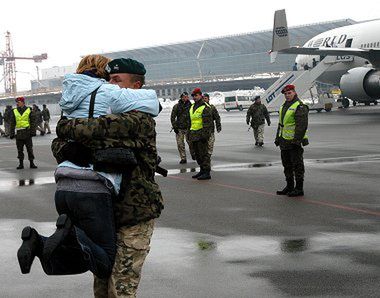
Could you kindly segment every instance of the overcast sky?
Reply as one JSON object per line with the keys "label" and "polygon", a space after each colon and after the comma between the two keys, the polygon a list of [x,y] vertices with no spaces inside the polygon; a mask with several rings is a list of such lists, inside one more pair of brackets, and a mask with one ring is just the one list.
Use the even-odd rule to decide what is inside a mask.
{"label": "overcast sky", "polygon": [[[5,51],[5,33],[8,29],[12,33],[14,51],[17,56],[30,56],[47,52],[49,57],[47,61],[39,64],[40,68],[69,65],[80,60],[80,55],[118,50],[122,50],[169,43],[263,30],[272,28],[274,10],[286,8],[288,25],[291,26],[349,18],[359,21],[380,18],[380,0],[363,0],[355,5],[350,1],[330,1],[325,0],[313,1],[297,0],[281,1],[277,0],[265,1],[219,1],[197,0],[186,1],[162,0],[129,1],[114,0],[110,1],[100,0],[75,0],[55,1],[31,0],[27,1],[11,0],[2,3],[0,22],[0,51]],[[36,78],[35,62],[16,61],[16,67],[18,71],[18,90],[30,89],[30,79]],[[4,87],[2,81],[0,88],[1,93]]]}

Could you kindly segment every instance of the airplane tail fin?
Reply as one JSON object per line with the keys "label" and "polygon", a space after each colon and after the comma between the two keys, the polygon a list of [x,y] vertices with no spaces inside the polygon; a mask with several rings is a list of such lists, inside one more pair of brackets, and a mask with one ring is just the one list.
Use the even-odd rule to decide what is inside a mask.
{"label": "airplane tail fin", "polygon": [[282,10],[278,10],[275,12],[274,19],[273,35],[272,39],[271,62],[272,64],[275,60],[277,55],[277,52],[290,47],[288,30],[285,10],[284,9]]}

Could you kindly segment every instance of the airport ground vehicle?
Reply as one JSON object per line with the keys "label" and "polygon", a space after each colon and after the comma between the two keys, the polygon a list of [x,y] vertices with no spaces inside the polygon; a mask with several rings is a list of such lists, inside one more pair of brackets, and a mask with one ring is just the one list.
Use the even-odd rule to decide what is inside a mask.
{"label": "airport ground vehicle", "polygon": [[255,97],[251,95],[247,95],[239,94],[239,92],[234,91],[236,92],[224,92],[224,107],[226,111],[234,110],[238,110],[243,111],[244,109],[248,109],[253,102],[254,98]]}

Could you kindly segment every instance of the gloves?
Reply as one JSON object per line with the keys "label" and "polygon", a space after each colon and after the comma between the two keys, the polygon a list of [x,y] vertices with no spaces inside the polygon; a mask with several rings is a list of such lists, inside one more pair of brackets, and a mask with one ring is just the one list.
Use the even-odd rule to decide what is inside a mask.
{"label": "gloves", "polygon": [[178,128],[174,128],[174,131],[177,135],[179,133],[179,129]]}
{"label": "gloves", "polygon": [[279,145],[279,141],[277,138],[274,142],[275,146],[278,147]]}
{"label": "gloves", "polygon": [[248,126],[250,124],[248,120],[246,123]]}
{"label": "gloves", "polygon": [[14,139],[15,135],[10,135],[10,139]]}
{"label": "gloves", "polygon": [[221,128],[218,128],[217,131],[217,133],[220,133],[221,132]]}
{"label": "gloves", "polygon": [[91,162],[92,153],[90,149],[87,147],[77,142],[68,142],[62,149],[62,154],[64,159],[69,161],[81,167],[88,167]]}
{"label": "gloves", "polygon": [[268,122],[267,125],[270,126],[271,124],[271,122]]}

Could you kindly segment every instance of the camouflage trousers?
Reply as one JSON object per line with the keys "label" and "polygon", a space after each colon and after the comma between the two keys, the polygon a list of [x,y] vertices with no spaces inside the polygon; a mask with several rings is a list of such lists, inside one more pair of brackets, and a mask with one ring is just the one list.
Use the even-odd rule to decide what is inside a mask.
{"label": "camouflage trousers", "polygon": [[254,138],[256,143],[262,143],[264,140],[264,130],[265,124],[261,124],[263,125],[259,125],[257,128],[253,128],[254,134]]}
{"label": "camouflage trousers", "polygon": [[135,297],[141,276],[142,269],[145,259],[149,252],[150,248],[150,243],[153,232],[154,224],[154,219],[131,227],[126,227],[120,228],[117,232],[117,250],[115,262],[111,276],[108,280],[100,279],[94,276],[94,298]]}
{"label": "camouflage trousers", "polygon": [[305,171],[303,159],[303,154],[304,150],[301,146],[295,145],[291,148],[293,149],[285,150],[281,150],[281,158],[284,169],[284,172],[286,179],[290,179],[303,180]]}
{"label": "camouflage trousers", "polygon": [[5,121],[4,122],[5,133],[8,137],[10,134],[10,123]]}
{"label": "camouflage trousers", "polygon": [[179,129],[179,131],[176,135],[177,146],[181,160],[187,159],[186,158],[185,139],[186,139],[187,144],[188,144],[191,156],[194,157],[195,155],[193,151],[192,145],[190,141],[189,140],[188,130],[184,129]]}
{"label": "camouflage trousers", "polygon": [[215,133],[211,133],[208,143],[208,154],[211,156],[213,152],[215,140]]}
{"label": "camouflage trousers", "polygon": [[44,121],[44,127],[43,127],[45,134],[47,130],[48,133],[51,133],[50,124],[49,125],[49,120],[45,120],[47,121]]}
{"label": "camouflage trousers", "polygon": [[209,137],[205,139],[201,139],[196,141],[191,142],[194,149],[196,160],[199,166],[200,166],[200,170],[204,172],[210,172],[211,168],[211,157],[208,152]]}

